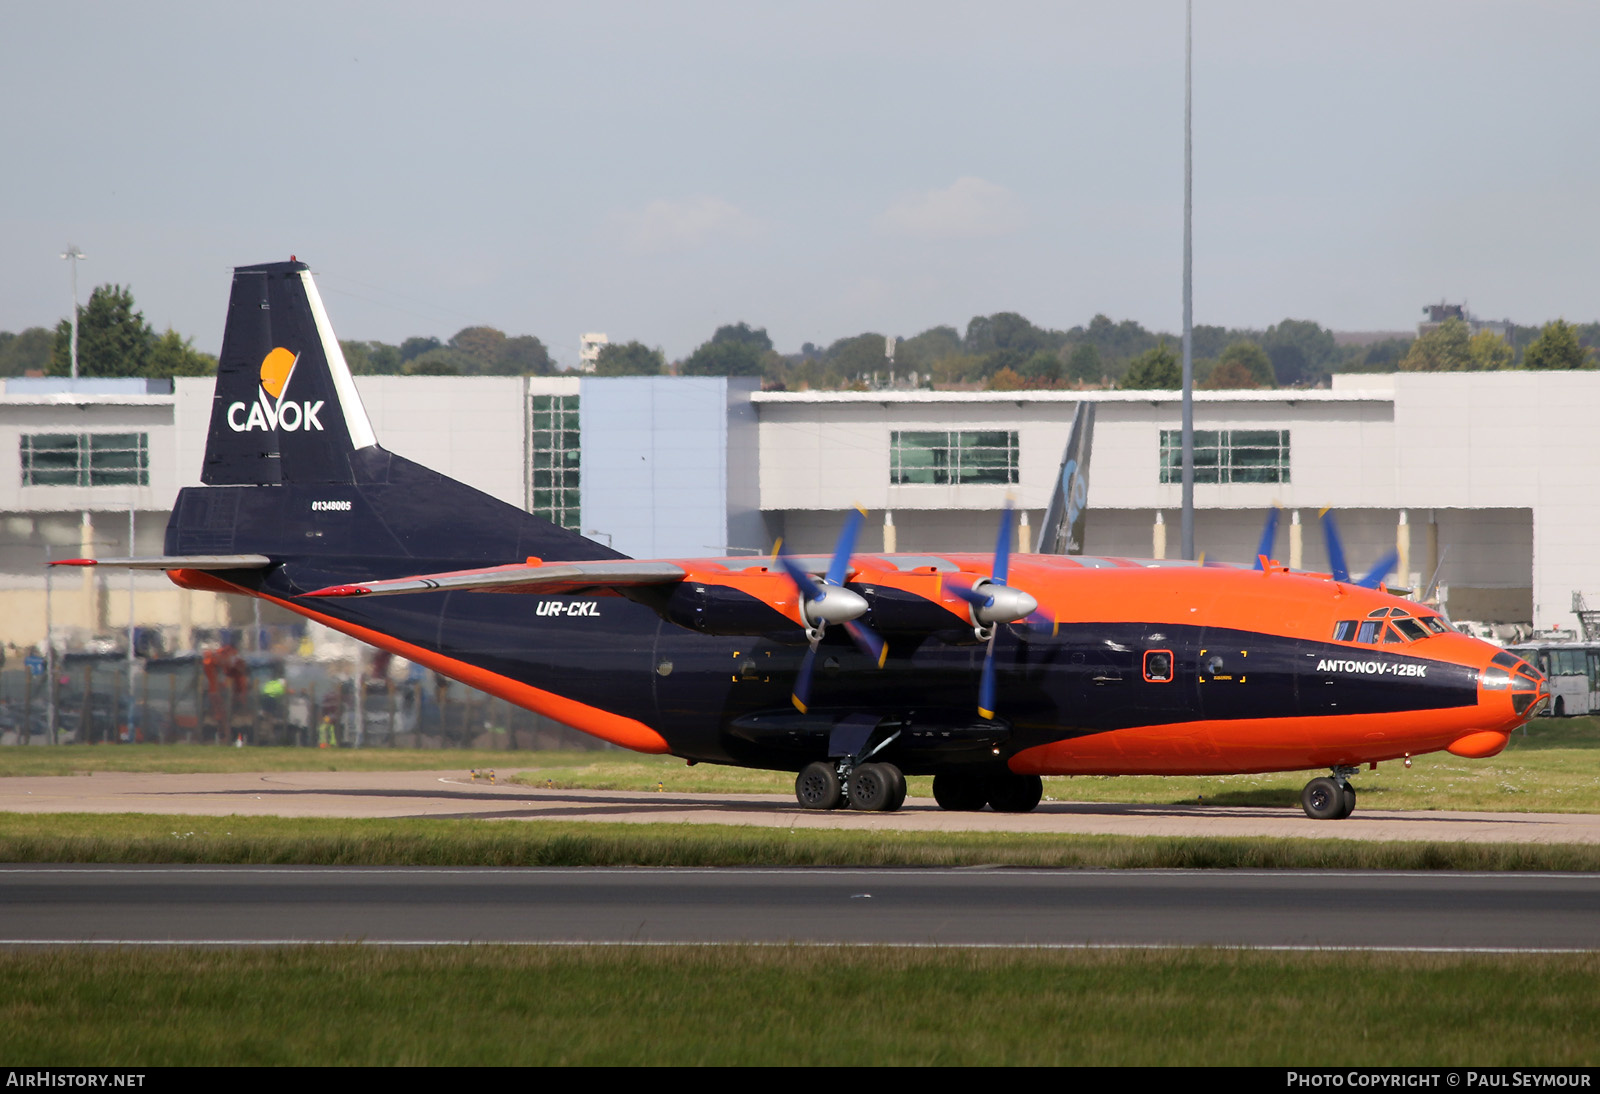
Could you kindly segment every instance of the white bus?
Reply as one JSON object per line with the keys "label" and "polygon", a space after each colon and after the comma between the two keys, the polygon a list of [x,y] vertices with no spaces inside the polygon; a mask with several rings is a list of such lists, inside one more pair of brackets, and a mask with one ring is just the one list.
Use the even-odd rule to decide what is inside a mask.
{"label": "white bus", "polygon": [[1545,715],[1557,717],[1583,715],[1600,710],[1600,643],[1568,642],[1528,642],[1508,647],[1508,651],[1521,657],[1546,675],[1551,698],[1545,709]]}

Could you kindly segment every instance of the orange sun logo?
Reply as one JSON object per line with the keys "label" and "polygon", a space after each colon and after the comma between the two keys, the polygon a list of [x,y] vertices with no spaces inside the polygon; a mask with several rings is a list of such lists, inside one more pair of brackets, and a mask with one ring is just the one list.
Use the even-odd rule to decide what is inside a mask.
{"label": "orange sun logo", "polygon": [[260,369],[260,382],[262,387],[273,400],[281,400],[282,392],[297,359],[296,355],[287,349],[279,347],[272,350],[263,359]]}

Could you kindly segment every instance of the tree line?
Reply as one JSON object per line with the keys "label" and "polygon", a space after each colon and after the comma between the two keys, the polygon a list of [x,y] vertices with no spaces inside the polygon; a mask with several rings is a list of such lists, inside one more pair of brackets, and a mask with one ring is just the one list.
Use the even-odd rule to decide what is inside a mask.
{"label": "tree line", "polygon": [[[635,340],[605,345],[598,354],[597,375],[758,376],[768,389],[867,388],[894,378],[919,384],[1011,390],[1112,386],[1135,389],[1172,389],[1181,385],[1180,338],[1098,314],[1087,324],[1062,331],[1037,326],[1017,312],[1002,312],[970,319],[964,331],[942,324],[897,341],[891,361],[883,333],[866,332],[841,338],[824,347],[806,342],[797,353],[779,354],[766,330],[741,322],[721,326],[688,356],[670,363],[662,351]],[[1570,324],[1559,318],[1538,328],[1510,325],[1506,338],[1486,328],[1473,335],[1467,322],[1451,317],[1416,337],[1397,337],[1365,345],[1339,345],[1333,332],[1310,320],[1287,319],[1264,330],[1201,325],[1192,330],[1196,386],[1214,389],[1316,386],[1336,372],[1448,371],[1594,368],[1600,323]],[[217,360],[171,329],[158,336],[144,319],[127,287],[101,284],[79,310],[79,373],[84,376],[200,376],[214,374]],[[395,345],[376,341],[341,341],[346,360],[356,375],[550,375],[557,370],[541,339],[480,325],[465,327],[447,340],[418,335]],[[0,332],[0,377],[36,371],[58,376],[70,374],[70,323],[63,318],[53,332],[38,326],[18,333]]]}

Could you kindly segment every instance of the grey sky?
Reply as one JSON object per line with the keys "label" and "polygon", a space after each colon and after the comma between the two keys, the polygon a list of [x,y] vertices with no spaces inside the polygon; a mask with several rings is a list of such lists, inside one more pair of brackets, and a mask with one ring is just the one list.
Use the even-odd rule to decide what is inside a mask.
{"label": "grey sky", "polygon": [[[218,349],[231,266],[297,255],[312,264],[341,337],[390,341],[482,323],[542,337],[564,364],[587,329],[685,354],[725,321],[766,325],[781,350],[870,330],[903,335],[1005,308],[1062,329],[1101,313],[1175,331],[1181,320],[1183,3],[983,3],[321,4],[12,3],[0,7],[7,58],[1,72],[0,330],[52,323],[68,312],[67,242],[87,252],[81,284],[129,283],[148,319]],[[1526,321],[1595,319],[1599,4],[1519,2],[1198,3],[1195,14],[1196,322],[1264,326],[1291,315],[1342,329],[1407,329],[1428,300],[1465,298],[1478,314]]]}

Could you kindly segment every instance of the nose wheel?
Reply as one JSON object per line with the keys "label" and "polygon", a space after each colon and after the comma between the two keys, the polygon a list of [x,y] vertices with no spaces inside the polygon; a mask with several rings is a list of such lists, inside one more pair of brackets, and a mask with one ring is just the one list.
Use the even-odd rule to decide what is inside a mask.
{"label": "nose wheel", "polygon": [[1301,800],[1303,809],[1309,818],[1320,820],[1335,820],[1348,818],[1355,809],[1357,797],[1355,788],[1349,783],[1349,777],[1357,769],[1340,767],[1333,769],[1332,777],[1319,777],[1308,782],[1302,791]]}

